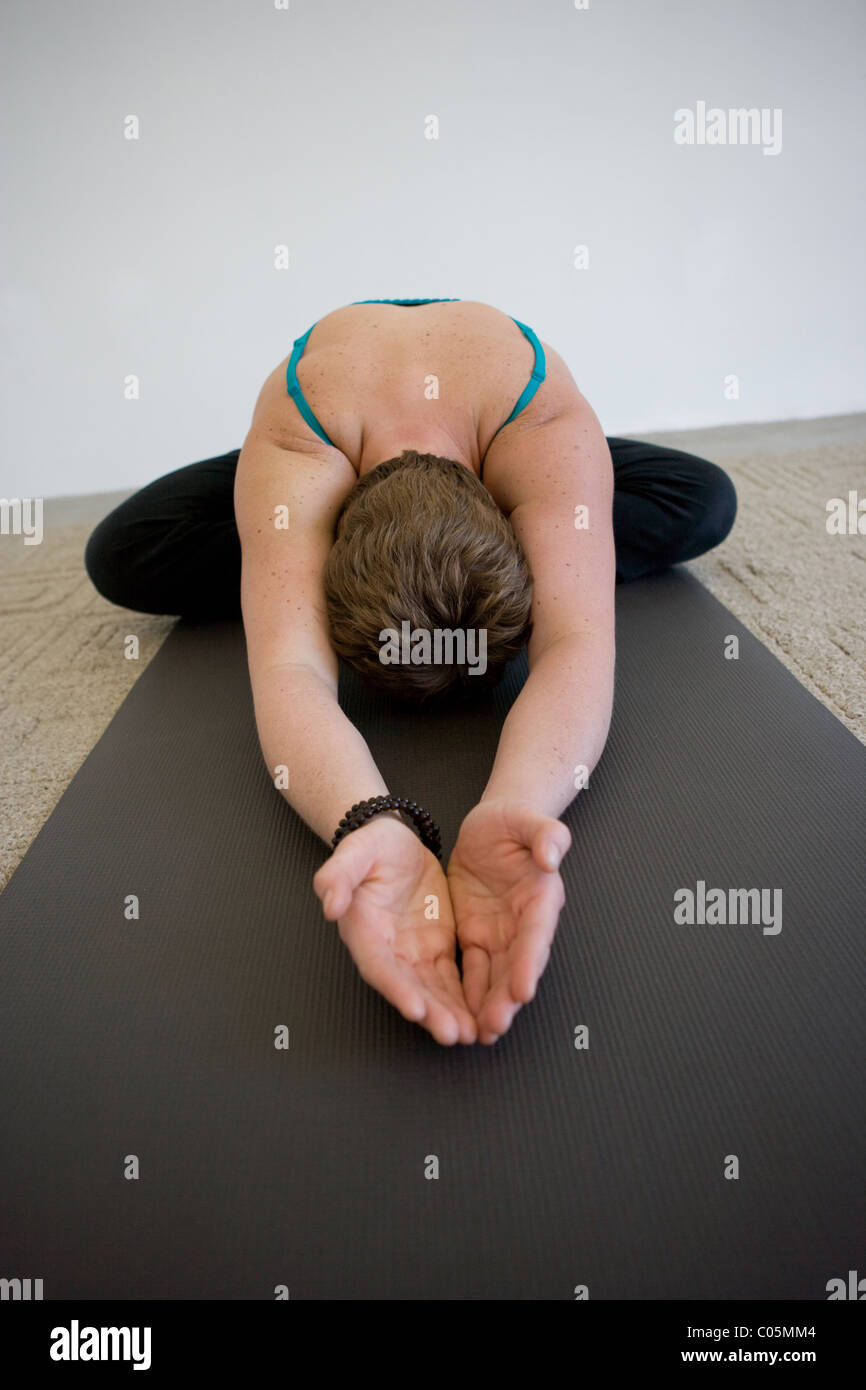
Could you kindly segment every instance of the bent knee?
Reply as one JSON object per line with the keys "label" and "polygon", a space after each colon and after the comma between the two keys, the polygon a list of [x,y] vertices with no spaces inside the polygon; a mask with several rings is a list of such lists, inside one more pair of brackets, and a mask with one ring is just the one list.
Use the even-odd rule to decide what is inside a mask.
{"label": "bent knee", "polygon": [[84,566],[89,578],[98,592],[112,603],[139,611],[148,611],[141,604],[140,588],[130,570],[128,551],[125,564],[122,558],[125,528],[122,519],[113,511],[95,527],[86,543],[84,553]]}
{"label": "bent knee", "polygon": [[732,481],[726,472],[716,464],[707,463],[705,514],[704,526],[711,538],[707,543],[712,546],[720,544],[729,534],[733,527],[737,512],[738,502],[736,490]]}
{"label": "bent knee", "polygon": [[700,485],[694,496],[690,535],[684,539],[688,558],[693,558],[718,545],[728,536],[734,524],[737,512],[737,495],[733,483],[725,471],[714,463],[703,461],[698,477]]}

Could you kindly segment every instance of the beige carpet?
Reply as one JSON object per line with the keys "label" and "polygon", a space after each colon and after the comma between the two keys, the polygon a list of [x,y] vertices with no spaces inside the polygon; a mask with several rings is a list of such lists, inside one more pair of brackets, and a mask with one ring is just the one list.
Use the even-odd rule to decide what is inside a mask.
{"label": "beige carpet", "polygon": [[[689,566],[709,589],[793,671],[795,675],[865,743],[866,739],[866,649],[863,614],[866,585],[866,536],[830,536],[826,529],[826,502],[853,489],[866,498],[866,415],[755,426],[736,426],[646,437],[716,460],[730,472],[741,500],[738,521],[726,544]],[[43,544],[25,547],[21,537],[0,534],[0,710],[5,758],[0,794],[0,886],[4,885],[75,773],[176,620],[137,614],[115,607],[96,593],[84,572],[82,557],[87,536],[96,522],[128,493],[45,500]],[[124,658],[124,641],[129,633],[139,637],[140,657],[136,662]]]}

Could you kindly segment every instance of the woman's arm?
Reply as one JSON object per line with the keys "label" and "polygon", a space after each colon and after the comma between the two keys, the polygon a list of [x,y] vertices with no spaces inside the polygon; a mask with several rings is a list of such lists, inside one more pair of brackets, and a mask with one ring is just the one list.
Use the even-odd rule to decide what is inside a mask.
{"label": "woman's arm", "polygon": [[613,475],[609,448],[596,415],[576,391],[553,401],[553,413],[514,431],[493,445],[484,471],[494,479],[494,495],[505,503],[513,529],[523,545],[533,577],[532,634],[528,651],[530,676],[506,719],[484,799],[514,799],[529,802],[549,816],[559,816],[572,800],[600,758],[608,733],[612,708],[615,653],[615,556],[612,523]]}
{"label": "woman's arm", "polygon": [[242,549],[241,600],[256,721],[263,754],[276,785],[288,775],[288,785],[280,790],[293,808],[322,839],[329,843],[340,818],[356,802],[388,791],[363,738],[340,709],[337,698],[337,659],[330,645],[322,579],[339,508],[356,480],[354,469],[337,449],[285,448],[253,424],[241,451],[235,483],[235,508]]}
{"label": "woman's arm", "polygon": [[479,804],[465,816],[447,871],[462,953],[464,990],[482,1042],[493,1043],[509,1028],[519,1008],[532,999],[548,959],[565,894],[558,868],[572,838],[558,817],[595,767],[607,737],[613,697],[615,556],[612,529],[612,467],[609,449],[595,415],[565,374],[557,372],[546,397],[540,390],[525,420],[517,420],[494,441],[485,459],[485,481],[522,541],[533,576],[532,633],[529,649],[530,675],[504,723],[491,775]]}
{"label": "woman's arm", "polygon": [[[288,803],[328,845],[344,813],[355,803],[389,791],[364,740],[338,706],[338,662],[331,646],[322,579],[340,506],[357,479],[353,468],[338,450],[277,438],[254,419],[236,469],[235,508],[242,548],[241,599],[257,727],[264,758],[277,786],[284,767],[289,785],[280,788]],[[334,921],[362,977],[407,1018],[423,1027],[444,1046],[475,1041],[477,1025],[467,1009],[456,964],[456,931],[443,867],[400,817],[388,812],[346,836],[318,870],[312,883],[327,920]]]}

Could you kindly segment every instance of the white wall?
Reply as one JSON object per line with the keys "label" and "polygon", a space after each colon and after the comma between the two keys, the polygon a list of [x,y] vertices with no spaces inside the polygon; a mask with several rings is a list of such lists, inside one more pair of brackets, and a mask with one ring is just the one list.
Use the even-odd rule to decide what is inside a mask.
{"label": "white wall", "polygon": [[[259,0],[3,0],[6,216],[4,221],[1,495],[49,496],[137,486],[175,467],[241,445],[260,384],[307,326],[329,309],[358,298],[442,295],[487,300],[528,323],[562,352],[609,434],[866,409],[863,270],[866,6],[856,0],[594,0],[581,12],[571,0],[291,0],[289,12]],[[701,101],[720,107],[782,108],[782,150],[767,157],[760,146],[675,145],[674,111]],[[439,141],[424,139],[424,117],[434,112],[441,120]],[[124,377],[140,376],[141,400],[123,400]],[[274,246],[290,246],[290,269],[274,269]],[[589,246],[589,269],[573,268],[573,247]],[[139,117],[140,140],[124,139],[123,120]],[[739,377],[739,400],[724,396],[727,375]]]}

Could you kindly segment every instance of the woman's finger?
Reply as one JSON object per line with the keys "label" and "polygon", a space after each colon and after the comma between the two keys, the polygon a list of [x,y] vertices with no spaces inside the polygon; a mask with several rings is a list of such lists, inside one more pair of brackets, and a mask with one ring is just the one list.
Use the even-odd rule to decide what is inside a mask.
{"label": "woman's finger", "polygon": [[367,877],[375,858],[375,852],[370,842],[361,838],[349,836],[341,843],[330,857],[318,870],[312,880],[314,890],[322,903],[324,914],[327,920],[335,921],[346,914],[350,906],[355,890]]}
{"label": "woman's finger", "polygon": [[440,993],[418,973],[417,969],[397,957],[384,945],[381,949],[362,949],[353,957],[363,979],[385,997],[405,1018],[422,1026],[442,1045],[454,1045],[464,1034],[474,1031],[474,1020],[468,1019],[461,1020],[440,981],[436,981]]}
{"label": "woman's finger", "polygon": [[490,973],[491,965],[489,953],[479,946],[467,946],[462,953],[462,971],[463,991],[467,1006],[472,1015],[477,1017],[483,1001],[490,988]]}
{"label": "woman's finger", "polygon": [[460,1024],[451,1008],[435,996],[431,990],[424,990],[427,1007],[425,1016],[418,1020],[419,1024],[427,1029],[438,1043],[448,1046],[454,1045],[460,1039]]}
{"label": "woman's finger", "polygon": [[513,955],[508,974],[509,989],[512,997],[522,1004],[528,1003],[534,998],[539,981],[548,961],[553,932],[542,929],[532,932],[521,932],[515,944]]}
{"label": "woman's finger", "polygon": [[450,1008],[457,1022],[459,1031],[458,1041],[465,1044],[476,1042],[477,1030],[475,1019],[468,1006],[462,982],[454,960],[442,956],[432,965],[430,978],[425,971],[423,977],[431,990],[441,1002]]}
{"label": "woman's finger", "polygon": [[555,872],[571,845],[571,833],[561,821],[546,815],[525,804],[519,803],[507,808],[506,821],[508,831],[519,843],[530,849],[535,863],[546,872]]}
{"label": "woman's finger", "polygon": [[571,844],[571,833],[561,821],[548,820],[536,828],[530,841],[533,859],[540,868],[549,873],[557,871]]}
{"label": "woman's finger", "polygon": [[508,1031],[522,1004],[514,999],[511,993],[507,974],[494,984],[483,1002],[477,1018],[477,1022],[479,1038],[482,1042],[493,1043]]}
{"label": "woman's finger", "polygon": [[411,971],[387,949],[375,950],[366,945],[354,943],[355,947],[351,952],[357,968],[364,981],[380,993],[407,1019],[419,1023],[426,1015],[428,1004],[425,992]]}

